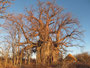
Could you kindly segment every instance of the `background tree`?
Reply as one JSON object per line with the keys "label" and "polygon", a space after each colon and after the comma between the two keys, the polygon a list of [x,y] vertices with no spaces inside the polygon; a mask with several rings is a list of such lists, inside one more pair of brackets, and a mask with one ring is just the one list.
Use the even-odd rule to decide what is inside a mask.
{"label": "background tree", "polygon": [[[23,59],[23,57],[25,57],[25,53],[27,53],[27,51],[25,52],[25,50],[24,49],[26,49],[26,47],[25,46],[23,46],[24,44],[22,44],[22,47],[18,46],[19,43],[24,41],[24,36],[23,36],[23,32],[22,29],[20,28],[20,25],[22,25],[21,21],[17,23],[16,23],[16,18],[17,18],[17,20],[21,20],[21,17],[24,15],[20,14],[16,18],[14,16],[12,16],[13,19],[8,20],[8,18],[6,17],[6,21],[4,23],[0,25],[2,28],[3,31],[2,32],[6,33],[6,36],[4,35],[4,37],[5,38],[4,41],[2,41],[3,43],[5,42],[11,46],[11,49],[10,49],[12,54],[12,57],[11,57],[14,65],[16,65],[16,64],[22,64],[22,59]],[[29,59],[28,61],[30,61],[30,57],[31,55],[30,52],[32,51],[30,49],[28,50],[29,51],[29,53],[28,53],[28,59]],[[28,62],[30,64],[30,62]],[[22,55],[23,52],[23,55]],[[15,19],[13,20],[13,19]],[[21,49],[23,49],[21,50]],[[7,41],[6,41],[7,40]],[[26,58],[27,59],[27,58]]]}
{"label": "background tree", "polygon": [[[2,41],[2,43],[6,43],[10,48],[10,52],[12,52],[9,54],[12,54],[12,57],[11,57],[15,65],[16,58],[15,60],[16,56],[16,54],[18,50],[17,51],[18,48],[16,44],[17,40],[18,42],[18,37],[15,36],[18,36],[18,30],[15,28],[17,28],[15,24],[11,24],[7,22],[6,22],[1,25],[0,26],[1,26],[3,31],[1,32],[6,34],[2,37],[4,41]],[[6,44],[5,47],[7,47]],[[4,46],[3,45],[3,47],[4,47]]]}
{"label": "background tree", "polygon": [[76,55],[77,61],[84,64],[90,64],[90,54],[86,53],[84,53]]}
{"label": "background tree", "polygon": [[6,17],[4,16],[6,13],[7,6],[8,8],[12,3],[10,2],[15,0],[0,0],[0,18]]}

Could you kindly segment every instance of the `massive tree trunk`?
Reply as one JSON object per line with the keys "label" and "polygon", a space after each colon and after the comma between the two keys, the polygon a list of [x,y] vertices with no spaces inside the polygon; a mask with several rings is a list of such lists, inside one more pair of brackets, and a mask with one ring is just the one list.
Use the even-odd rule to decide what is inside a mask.
{"label": "massive tree trunk", "polygon": [[37,48],[37,57],[36,55],[37,58],[36,59],[37,63],[47,65],[51,65],[49,64],[56,63],[58,61],[59,57],[58,49],[55,47],[54,48],[54,44],[52,42],[49,42],[41,44],[41,46]]}

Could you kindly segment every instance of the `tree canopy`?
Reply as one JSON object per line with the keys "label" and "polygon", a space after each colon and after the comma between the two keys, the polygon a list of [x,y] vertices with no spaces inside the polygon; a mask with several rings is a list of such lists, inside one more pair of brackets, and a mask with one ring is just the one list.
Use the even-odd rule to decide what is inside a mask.
{"label": "tree canopy", "polygon": [[[27,13],[25,14],[20,14],[16,15],[14,14],[10,14],[6,15],[5,22],[5,23],[1,25],[8,33],[8,35],[9,39],[7,39],[9,43],[10,44],[14,54],[14,52],[15,52],[17,56],[18,52],[22,57],[20,57],[21,59],[24,55],[24,51],[30,50],[30,54],[31,53],[35,52],[36,54],[36,63],[48,64],[48,65],[54,63],[58,62],[59,59],[62,52],[66,51],[66,48],[69,47],[76,46],[74,42],[73,44],[73,41],[81,40],[82,30],[81,32],[79,22],[77,18],[73,18],[71,14],[72,13],[66,13],[62,12],[65,10],[63,8],[59,6],[54,3],[50,2],[49,1],[45,2],[38,1],[37,7],[35,9],[31,8],[30,10],[26,10]],[[16,48],[21,47],[21,50],[19,50]],[[16,50],[16,53],[15,51]]]}

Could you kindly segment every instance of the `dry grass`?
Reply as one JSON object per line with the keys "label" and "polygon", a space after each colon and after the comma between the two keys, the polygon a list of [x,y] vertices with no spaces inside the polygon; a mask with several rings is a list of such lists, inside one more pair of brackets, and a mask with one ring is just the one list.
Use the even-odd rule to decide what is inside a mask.
{"label": "dry grass", "polygon": [[87,53],[81,53],[83,54],[76,55],[77,61],[77,62],[66,61],[66,60],[61,61],[60,60],[58,64],[54,64],[47,66],[48,65],[43,65],[39,64],[37,66],[36,64],[32,62],[31,64],[27,65],[26,66],[23,62],[22,66],[14,66],[13,64],[9,63],[8,62],[6,67],[5,66],[5,62],[0,60],[0,68],[86,68],[90,68],[90,55]]}
{"label": "dry grass", "polygon": [[47,66],[39,65],[23,65],[20,67],[15,66],[11,65],[10,64],[5,67],[6,66],[0,66],[0,68],[90,68],[90,65],[81,63],[68,63],[64,62],[63,65],[59,65],[55,66],[54,65],[50,66],[45,65]]}

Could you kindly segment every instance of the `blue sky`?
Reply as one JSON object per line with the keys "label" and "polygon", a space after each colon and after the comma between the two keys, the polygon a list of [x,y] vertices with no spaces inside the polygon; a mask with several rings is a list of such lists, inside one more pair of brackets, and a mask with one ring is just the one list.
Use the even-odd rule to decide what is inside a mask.
{"label": "blue sky", "polygon": [[[73,14],[71,15],[75,17],[79,19],[77,20],[79,20],[82,27],[85,31],[84,35],[85,35],[83,38],[85,42],[83,45],[86,47],[82,49],[78,48],[70,48],[70,50],[76,50],[72,52],[71,53],[75,54],[83,52],[81,51],[85,52],[89,52],[90,54],[90,0],[56,0],[56,3],[61,6],[65,9],[65,12],[70,12]],[[38,0],[17,0],[13,2],[15,4],[12,4],[10,8],[9,7],[7,11],[10,13],[10,12],[15,13],[25,13],[24,9],[26,8],[30,8],[30,5],[36,5],[37,1]],[[49,1],[53,1],[51,0],[46,0]],[[43,0],[41,1],[46,1],[44,0]],[[81,45],[81,42],[80,43]]]}
{"label": "blue sky", "polygon": [[[83,45],[86,47],[83,49],[77,48],[73,48],[77,51],[72,52],[76,54],[81,52],[81,51],[85,52],[89,52],[90,54],[90,0],[57,0],[57,3],[65,8],[67,12],[71,12],[73,16],[76,16],[74,17],[78,18],[78,20],[79,20],[82,27],[85,31],[83,39],[85,42]],[[79,51],[79,49],[80,49],[80,50]]]}

